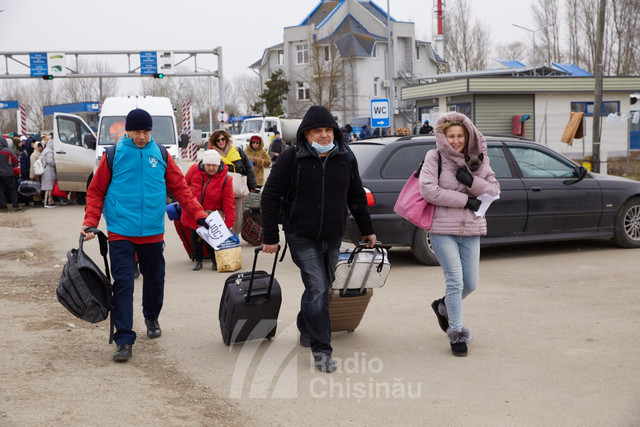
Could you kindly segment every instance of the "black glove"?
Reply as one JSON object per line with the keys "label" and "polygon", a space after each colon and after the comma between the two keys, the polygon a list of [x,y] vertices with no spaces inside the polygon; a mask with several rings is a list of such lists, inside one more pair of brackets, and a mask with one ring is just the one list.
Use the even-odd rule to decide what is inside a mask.
{"label": "black glove", "polygon": [[461,183],[470,188],[472,186],[473,182],[473,177],[466,167],[467,166],[462,166],[457,170],[456,175],[457,180]]}
{"label": "black glove", "polygon": [[209,226],[206,221],[206,218],[201,218],[196,221],[199,226],[202,226],[206,228],[207,229],[209,229]]}
{"label": "black glove", "polygon": [[465,208],[469,209],[475,212],[479,209],[482,202],[475,197],[471,196],[469,196],[468,200],[465,206]]}

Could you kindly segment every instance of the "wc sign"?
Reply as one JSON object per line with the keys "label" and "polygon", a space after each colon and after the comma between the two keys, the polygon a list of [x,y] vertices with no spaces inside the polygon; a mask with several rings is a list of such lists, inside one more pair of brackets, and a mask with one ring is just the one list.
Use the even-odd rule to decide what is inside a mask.
{"label": "wc sign", "polygon": [[389,112],[389,99],[371,99],[371,119],[372,127],[389,127],[390,123]]}

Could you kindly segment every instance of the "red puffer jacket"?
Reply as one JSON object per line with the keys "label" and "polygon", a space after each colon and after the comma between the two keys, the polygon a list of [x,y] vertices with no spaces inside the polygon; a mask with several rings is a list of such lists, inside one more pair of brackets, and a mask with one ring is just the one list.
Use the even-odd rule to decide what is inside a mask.
{"label": "red puffer jacket", "polygon": [[[230,229],[233,227],[235,218],[235,199],[233,191],[233,181],[232,177],[228,175],[228,167],[222,162],[219,170],[215,175],[209,176],[205,171],[202,161],[191,166],[186,175],[185,179],[193,194],[207,212],[208,213],[215,210],[220,210],[224,218],[225,223]],[[196,229],[198,226],[194,220],[188,215],[182,215],[181,220],[185,226]]]}

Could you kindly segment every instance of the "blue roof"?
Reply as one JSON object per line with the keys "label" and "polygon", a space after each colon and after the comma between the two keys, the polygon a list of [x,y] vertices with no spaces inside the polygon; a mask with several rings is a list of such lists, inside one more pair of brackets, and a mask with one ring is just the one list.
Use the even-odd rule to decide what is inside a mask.
{"label": "blue roof", "polygon": [[573,76],[578,77],[593,77],[594,75],[583,69],[573,64],[568,63],[562,64],[552,62],[551,65],[556,68],[566,72]]}
{"label": "blue roof", "polygon": [[519,61],[513,60],[499,60],[497,61],[509,68],[517,68],[524,67],[527,66],[523,63]]}

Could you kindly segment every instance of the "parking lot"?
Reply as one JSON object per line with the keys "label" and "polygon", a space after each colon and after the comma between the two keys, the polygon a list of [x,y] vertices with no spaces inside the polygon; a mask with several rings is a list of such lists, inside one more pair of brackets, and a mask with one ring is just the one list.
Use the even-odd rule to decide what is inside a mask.
{"label": "parking lot", "polygon": [[[604,241],[593,241],[483,248],[478,290],[465,301],[465,324],[472,328],[474,338],[467,358],[455,358],[428,304],[444,294],[441,268],[419,265],[407,249],[390,251],[391,273],[384,288],[376,290],[360,327],[353,333],[336,333],[333,342],[338,371],[330,375],[313,371],[307,349],[297,346],[296,316],[302,284],[288,254],[275,274],[283,289],[283,303],[275,340],[228,347],[222,343],[217,319],[218,303],[226,274],[204,269],[194,273],[171,222],[167,221],[165,257],[167,261],[165,304],[160,320],[163,330],[162,339],[150,341],[141,333],[133,350],[133,357],[126,365],[110,362],[115,346],[107,344],[108,324],[89,325],[74,318],[55,301],[55,287],[68,249],[76,246],[84,209],[79,206],[64,206],[57,209],[32,209],[0,216],[0,319],[2,331],[0,376],[0,425],[323,425],[596,425],[629,426],[640,424],[640,376],[638,372],[640,301],[637,268],[640,249],[619,249]],[[137,289],[134,323],[139,332],[144,330]],[[253,248],[243,244],[243,267],[251,267]],[[95,240],[85,246],[94,260],[102,266]],[[259,268],[268,269],[272,259],[263,254],[259,258]]]}

